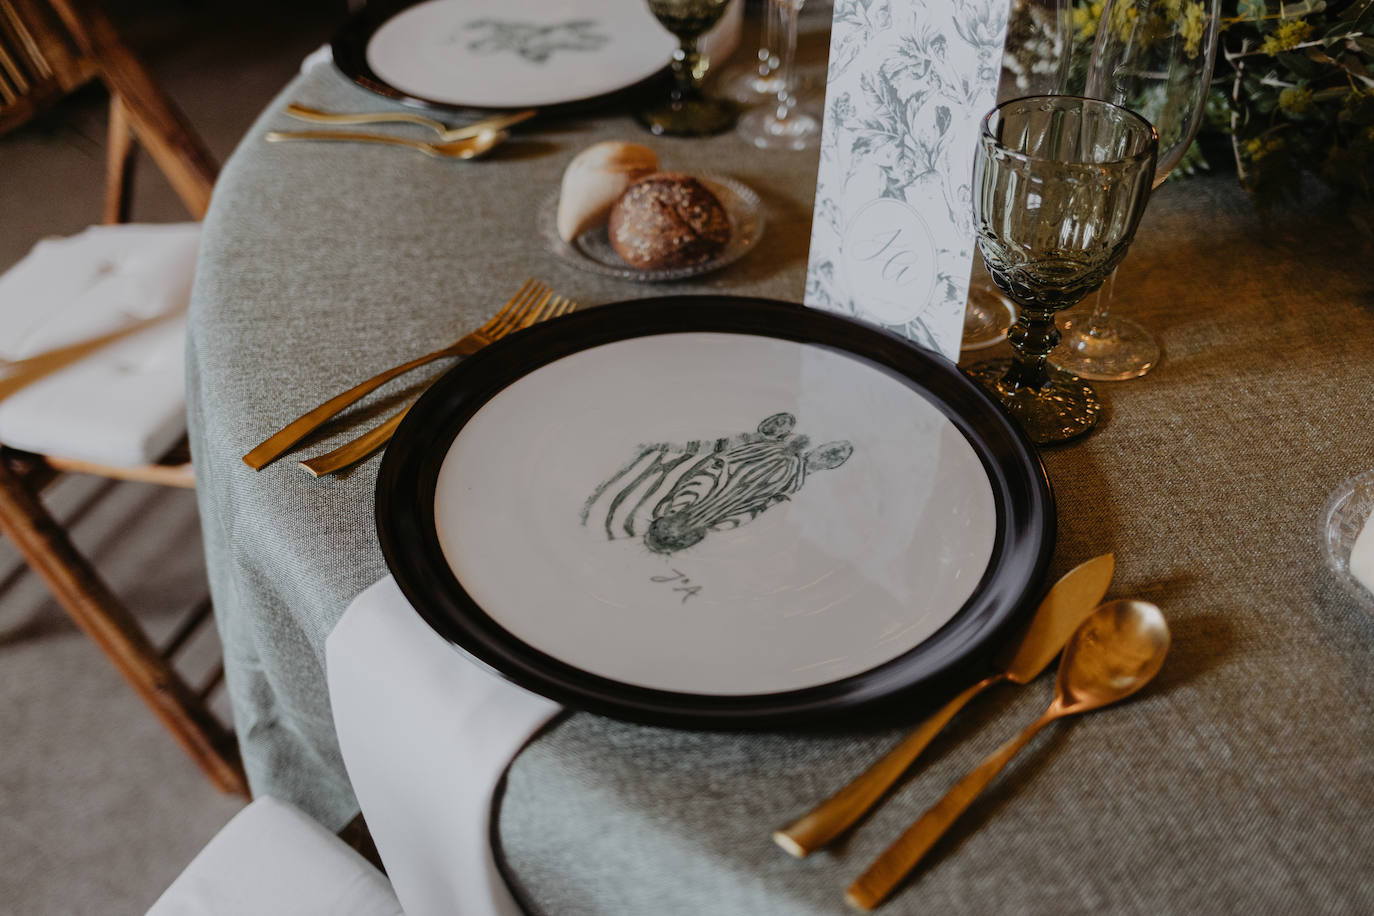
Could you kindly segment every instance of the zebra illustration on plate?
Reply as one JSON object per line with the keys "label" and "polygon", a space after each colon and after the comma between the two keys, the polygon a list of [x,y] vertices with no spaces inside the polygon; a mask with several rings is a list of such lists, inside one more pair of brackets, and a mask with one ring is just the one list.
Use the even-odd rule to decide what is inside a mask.
{"label": "zebra illustration on plate", "polygon": [[785,411],[763,419],[754,432],[713,440],[694,440],[683,444],[661,443],[640,446],[634,458],[596,488],[586,502],[581,513],[582,524],[602,526],[609,540],[642,537],[645,547],[658,554],[671,554],[701,542],[710,532],[734,529],[751,521],[776,504],[790,499],[800,490],[809,474],[840,467],[854,451],[850,442],[839,439],[811,449],[809,436],[793,433],[797,418]]}

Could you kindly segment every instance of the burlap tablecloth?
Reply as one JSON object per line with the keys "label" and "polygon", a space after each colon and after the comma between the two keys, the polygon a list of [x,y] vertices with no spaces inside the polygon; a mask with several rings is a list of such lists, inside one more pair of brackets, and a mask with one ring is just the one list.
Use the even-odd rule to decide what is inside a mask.
{"label": "burlap tablecloth", "polygon": [[[1176,643],[1158,683],[1128,705],[1046,730],[974,808],[889,912],[1374,912],[1374,622],[1328,579],[1317,551],[1316,514],[1342,479],[1374,466],[1374,319],[1366,248],[1319,218],[1265,228],[1229,176],[1168,184],[1156,197],[1119,280],[1120,306],[1159,332],[1164,363],[1144,380],[1102,387],[1107,416],[1088,440],[1045,453],[1061,513],[1055,573],[1107,549],[1119,556],[1114,595],[1151,598],[1170,616]],[[342,110],[375,110],[379,103],[324,65],[287,86],[225,166],[205,228],[188,340],[190,428],[213,592],[226,651],[227,679],[253,790],[289,799],[334,828],[357,812],[334,738],[322,668],[324,639],[352,597],[386,573],[371,519],[377,458],[342,476],[313,481],[290,460],[330,449],[399,405],[442,365],[370,397],[340,425],[258,474],[239,460],[248,448],[331,393],[475,327],[531,274],[587,305],[647,295],[716,290],[797,300],[803,285],[816,154],[756,152],[731,134],[703,141],[649,140],[669,167],[729,172],[761,193],[771,224],[758,250],[732,268],[689,282],[653,288],[587,274],[553,257],[534,222],[573,153],[602,138],[646,139],[628,116],[617,113],[537,127],[487,161],[461,164],[360,145],[266,145],[264,130],[303,126],[279,113],[286,101]],[[648,729],[575,714],[546,732],[513,764],[500,812],[498,845],[517,891],[541,914],[839,913],[844,884],[955,778],[1050,702],[1050,676],[1022,690],[1004,689],[973,705],[933,747],[923,768],[840,851],[797,863],[768,842],[769,830],[843,782],[894,740],[891,732],[827,736],[702,734]]]}

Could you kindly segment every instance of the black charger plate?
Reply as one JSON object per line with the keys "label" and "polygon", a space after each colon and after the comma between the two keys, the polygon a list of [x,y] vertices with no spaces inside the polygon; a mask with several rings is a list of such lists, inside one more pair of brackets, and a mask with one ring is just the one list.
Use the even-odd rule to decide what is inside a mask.
{"label": "black charger plate", "polygon": [[[831,720],[893,701],[920,701],[932,683],[954,676],[974,675],[1032,610],[1053,549],[1056,520],[1050,487],[1036,451],[1008,416],[954,365],[892,334],[841,316],[771,300],[699,296],[639,300],[596,308],[522,331],[473,356],[439,379],[412,408],[389,446],[379,473],[376,508],[380,546],[402,591],[434,630],[476,660],[526,688],[572,707],[641,722],[691,727],[775,727]],[[547,651],[545,635],[582,628],[561,603],[506,599],[502,589],[561,588],[553,565],[524,566],[492,585],[485,570],[502,562],[455,571],[468,557],[454,555],[455,545],[471,544],[474,559],[501,536],[442,534],[438,526],[477,526],[451,500],[498,500],[481,524],[517,515],[520,499],[580,506],[586,491],[563,493],[556,473],[542,495],[516,487],[493,497],[483,478],[499,481],[503,465],[523,461],[524,450],[502,455],[505,439],[527,437],[549,419],[511,411],[526,389],[562,379],[557,388],[597,385],[625,370],[615,359],[647,346],[665,376],[680,370],[682,384],[710,388],[689,368],[714,349],[756,346],[790,359],[794,349],[804,371],[849,364],[860,381],[870,372],[875,390],[898,386],[915,411],[928,404],[985,477],[995,524],[985,567],[967,597],[914,645],[883,661],[828,679],[790,689],[758,691],[721,689],[711,673],[717,652],[690,653],[689,641],[668,645],[629,677],[607,676],[571,655],[622,639],[617,627],[585,628],[587,646]],[[725,568],[738,544],[742,566],[777,564],[780,556],[758,547],[788,534],[837,492],[862,481],[862,459],[883,450],[860,439],[811,448],[805,437],[791,433],[822,422],[816,399],[802,400],[802,407],[769,417],[746,435],[690,444],[701,455],[728,463],[736,445],[808,464],[807,489],[772,497],[764,511],[684,537],[678,528],[607,543],[597,530],[597,557],[618,551],[607,570],[654,562],[668,569],[714,562],[720,577],[752,572]],[[673,591],[673,614],[707,606],[675,601],[695,583],[669,580],[653,587]],[[561,544],[568,509],[549,512],[562,527],[554,540],[517,527],[513,537]],[[720,655],[755,651],[762,660],[776,646],[720,644]],[[659,679],[690,678],[704,678],[699,689],[664,689]],[[914,606],[943,585],[933,582],[898,600]],[[677,626],[682,618],[645,605],[645,614]],[[602,660],[634,666],[641,661],[606,649]],[[847,388],[822,385],[820,400],[844,398]],[[865,404],[856,401],[848,416],[860,427]],[[600,449],[605,430],[598,428],[586,444]],[[912,456],[910,480],[928,471]],[[858,603],[847,612],[857,624],[865,608]],[[701,400],[691,388],[680,408]],[[449,476],[441,485],[441,471],[452,451]],[[938,547],[947,538],[915,534]],[[447,501],[436,520],[436,491]],[[569,607],[577,604],[576,587],[568,587]],[[540,465],[555,468],[556,449]],[[641,621],[638,607],[622,620]]]}

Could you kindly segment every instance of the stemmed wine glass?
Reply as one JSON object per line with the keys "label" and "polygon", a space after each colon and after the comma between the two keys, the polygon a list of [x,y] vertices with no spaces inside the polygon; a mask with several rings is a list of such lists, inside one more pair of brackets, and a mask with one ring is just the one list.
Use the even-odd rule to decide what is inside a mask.
{"label": "stemmed wine glass", "polygon": [[1019,317],[1009,336],[1015,356],[971,366],[970,373],[1009,409],[1036,444],[1059,442],[1087,433],[1096,423],[1101,406],[1091,386],[1072,375],[1046,369],[1046,359],[1060,337],[1053,316],[1101,285],[1127,252],[1148,200],[1158,144],[1153,127],[1138,114],[1101,100],[1062,95],[1029,97],[1001,103],[984,121],[974,164],[973,206],[980,250],[995,284],[1018,305]]}
{"label": "stemmed wine glass", "polygon": [[[997,95],[998,102],[1033,95],[1063,94],[1067,91],[1074,33],[1072,8],[1069,0],[1012,0]],[[1015,308],[995,287],[979,257],[975,252],[961,343],[961,350],[974,350],[994,345],[1005,338],[1015,319]]]}
{"label": "stemmed wine glass", "polygon": [[746,63],[725,80],[724,95],[742,104],[751,104],[776,97],[783,85],[779,70],[781,62],[778,52],[778,0],[764,0],[763,19],[759,46],[755,61]]}
{"label": "stemmed wine glass", "polygon": [[679,39],[680,46],[675,52],[671,63],[673,87],[667,100],[636,113],[637,119],[655,135],[707,136],[733,128],[738,116],[738,107],[731,101],[707,96],[700,87],[710,62],[698,51],[698,38],[719,22],[731,0],[648,0],[649,9],[659,22]]}
{"label": "stemmed wine glass", "polygon": [[745,115],[740,121],[738,132],[758,148],[803,150],[819,144],[821,128],[820,118],[798,108],[795,62],[799,16],[806,0],[777,0],[783,32],[782,39],[781,87],[778,91],[775,105],[765,105]]}
{"label": "stemmed wine glass", "polygon": [[[1099,23],[1085,93],[1127,107],[1152,121],[1159,135],[1160,149],[1153,184],[1157,188],[1185,155],[1198,130],[1211,84],[1220,16],[1219,0],[1108,0]],[[1159,344],[1142,325],[1111,313],[1115,273],[1098,295],[1092,312],[1085,316],[1074,315],[1064,322],[1064,343],[1054,355],[1053,364],[1082,377],[1100,380],[1123,380],[1143,375],[1159,362]]]}

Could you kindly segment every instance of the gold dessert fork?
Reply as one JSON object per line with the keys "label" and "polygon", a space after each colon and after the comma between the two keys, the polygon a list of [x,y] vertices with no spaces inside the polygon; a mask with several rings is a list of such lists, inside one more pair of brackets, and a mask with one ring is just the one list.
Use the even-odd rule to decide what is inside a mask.
{"label": "gold dessert fork", "polygon": [[369,393],[398,376],[435,360],[448,357],[469,355],[512,331],[525,327],[539,320],[553,294],[548,286],[528,278],[515,295],[483,325],[448,346],[384,371],[331,398],[285,426],[244,455],[242,460],[255,470],[259,470],[283,454],[308,434]]}
{"label": "gold dessert fork", "polygon": [[[412,402],[381,425],[329,452],[298,463],[302,468],[315,477],[324,476],[343,469],[366,458],[389,441],[414,403]],[[577,308],[577,303],[560,296],[555,296],[550,299],[546,297],[547,308],[536,318],[521,326],[526,327],[536,322],[570,313]]]}

